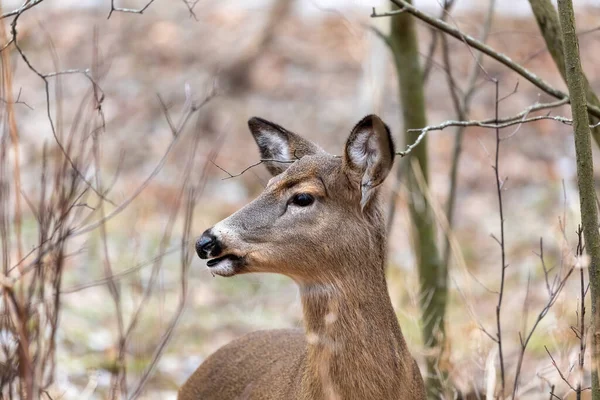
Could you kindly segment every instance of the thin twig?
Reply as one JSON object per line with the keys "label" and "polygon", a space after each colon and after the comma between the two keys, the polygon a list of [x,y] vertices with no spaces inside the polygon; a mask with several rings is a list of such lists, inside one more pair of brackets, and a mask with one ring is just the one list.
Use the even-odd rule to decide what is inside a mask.
{"label": "thin twig", "polygon": [[127,277],[145,267],[154,263],[159,259],[176,252],[180,249],[176,247],[172,247],[158,254],[149,260],[138,264],[127,269],[103,278],[96,280],[72,286],[61,290],[61,294],[69,294],[93,287],[107,284],[111,280],[115,282],[119,280]]}
{"label": "thin twig", "polygon": [[564,375],[560,368],[558,366],[555,360],[550,352],[547,347],[547,346],[543,345],[547,353],[551,360],[553,365],[561,378],[568,386],[571,390],[576,391],[576,390]]}
{"label": "thin twig", "polygon": [[249,170],[253,168],[266,162],[289,163],[293,163],[297,160],[289,160],[269,159],[261,159],[261,160],[255,163],[250,165],[237,174],[232,174],[230,173],[226,170],[215,163],[215,162],[211,160],[211,163],[216,167],[230,176],[223,178],[222,179],[222,180],[226,180],[241,176],[242,175]]}
{"label": "thin twig", "polygon": [[[490,129],[500,129],[516,125],[544,120],[552,120],[571,126],[573,121],[568,118],[560,116],[555,116],[543,115],[517,120],[511,120],[507,122],[493,123],[489,120],[458,121],[450,120],[438,125],[415,129],[410,129],[410,131],[429,131],[442,130],[448,127],[480,127]],[[600,126],[600,124],[590,125],[590,127]],[[508,117],[512,119],[513,117]]]}
{"label": "thin twig", "polygon": [[8,101],[2,98],[0,98],[0,101],[6,104],[6,105],[15,104],[21,104],[27,107],[28,109],[33,111],[35,109],[34,108],[24,101],[21,100],[22,88],[20,88],[17,97],[17,99],[11,102],[12,101]]}
{"label": "thin twig", "polygon": [[191,17],[198,21],[198,19],[194,9],[200,0],[182,0],[183,2],[186,6],[189,12],[190,16]]}
{"label": "thin twig", "polygon": [[[426,62],[423,68],[423,83],[427,82],[431,70],[434,63],[433,56],[435,52],[438,41],[438,37],[445,41],[445,36],[443,35],[440,36],[435,28],[430,28],[431,36],[431,40],[426,57]],[[455,0],[444,0],[442,8],[439,19],[445,21],[455,3]]]}
{"label": "thin twig", "polygon": [[63,155],[69,162],[72,168],[87,185],[102,199],[108,202],[112,205],[117,205],[99,192],[87,179],[84,174],[77,167],[58,137],[51,111],[50,90],[48,79],[64,75],[81,74],[85,76],[90,81],[92,86],[95,90],[99,88],[98,84],[91,75],[89,69],[72,69],[48,73],[42,73],[32,65],[30,61],[20,46],[18,38],[17,23],[18,19],[22,14],[18,13],[11,24],[12,40],[17,51],[22,59],[30,70],[36,74],[44,82],[46,99],[46,112],[54,138]]}
{"label": "thin twig", "polygon": [[[443,41],[443,51],[448,54],[444,56],[448,73],[448,85],[451,93],[456,114],[458,120],[465,120],[469,114],[471,101],[475,92],[477,78],[482,64],[483,53],[479,52],[475,55],[475,60],[473,60],[467,82],[467,87],[462,99],[458,99],[452,77],[448,45],[444,34],[442,35]],[[449,176],[450,184],[446,206],[446,212],[449,228],[451,231],[454,221],[454,213],[458,181],[458,172],[460,160],[462,152],[462,144],[466,127],[457,127],[453,146],[452,159],[452,163]],[[482,43],[486,43],[490,32],[496,4],[496,0],[490,0],[483,27],[480,39]],[[443,265],[447,269],[450,261],[451,251],[449,236],[446,235],[445,245],[443,253]]]}
{"label": "thin twig", "polygon": [[111,8],[108,14],[107,18],[108,20],[112,16],[113,12],[132,13],[139,14],[143,14],[148,8],[155,0],[151,0],[143,7],[139,9],[135,9],[123,8],[115,7],[115,0],[111,0]]}
{"label": "thin twig", "polygon": [[[544,272],[546,284],[548,288],[549,297],[546,303],[539,313],[533,325],[524,340],[521,331],[519,334],[521,339],[520,344],[521,346],[517,363],[515,375],[515,379],[513,388],[512,399],[517,399],[517,391],[524,358],[527,347],[535,331],[540,323],[555,303],[575,268],[573,265],[562,278],[558,273],[554,282],[551,286],[549,284],[548,271],[545,265],[545,262],[543,254],[543,242],[540,238],[540,258]],[[579,244],[581,244],[581,237],[579,237]],[[522,318],[526,321],[526,315]],[[527,298],[525,302],[527,304]]]}
{"label": "thin twig", "polygon": [[9,17],[18,15],[38,5],[44,1],[45,0],[36,0],[34,1],[26,0],[21,7],[10,12],[5,13],[0,16],[0,19],[4,19]]}
{"label": "thin twig", "polygon": [[[585,319],[585,314],[586,310],[585,305],[585,298],[589,285],[586,289],[584,274],[585,270],[584,266],[580,266],[580,285],[579,322],[578,332],[575,332],[576,336],[579,340],[579,349],[578,360],[579,370],[576,394],[577,400],[581,400],[582,384],[584,369],[585,356],[587,335],[586,336]],[[576,255],[581,258],[584,254],[583,237],[583,228],[579,225],[577,230],[578,244],[576,252]]]}
{"label": "thin twig", "polygon": [[[504,396],[506,383],[503,350],[501,322],[501,311],[505,282],[505,271],[507,267],[506,263],[505,236],[504,226],[505,222],[504,217],[502,190],[503,183],[499,174],[499,159],[501,139],[500,136],[500,128],[496,127],[496,136],[495,159],[493,167],[495,177],[500,223],[500,237],[499,242],[501,253],[501,274],[498,298],[496,309],[496,316],[498,353],[501,373],[501,378],[502,396]],[[496,98],[495,105],[495,114],[497,120],[499,113],[499,81],[495,80],[495,94]]]}

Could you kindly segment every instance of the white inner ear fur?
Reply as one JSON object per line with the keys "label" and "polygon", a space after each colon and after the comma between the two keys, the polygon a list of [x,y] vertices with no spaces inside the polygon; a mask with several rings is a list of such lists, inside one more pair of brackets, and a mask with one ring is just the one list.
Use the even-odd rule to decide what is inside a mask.
{"label": "white inner ear fur", "polygon": [[370,160],[375,154],[374,154],[377,150],[377,146],[376,139],[371,131],[366,130],[359,133],[350,145],[348,153],[351,160],[355,165],[363,170],[366,169]]}
{"label": "white inner ear fur", "polygon": [[262,132],[257,141],[259,145],[259,147],[268,149],[271,154],[272,159],[277,160],[282,160],[286,161],[291,159],[290,154],[288,141],[281,137],[275,134],[268,133]]}

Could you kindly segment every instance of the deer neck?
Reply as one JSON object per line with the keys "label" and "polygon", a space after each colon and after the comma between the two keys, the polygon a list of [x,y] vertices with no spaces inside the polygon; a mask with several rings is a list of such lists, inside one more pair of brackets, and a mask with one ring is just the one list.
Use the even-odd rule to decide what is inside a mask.
{"label": "deer neck", "polygon": [[368,270],[377,272],[375,277],[344,277],[344,279],[320,285],[301,285],[301,294],[308,347],[306,367],[302,379],[302,392],[307,398],[314,399],[340,400],[350,398],[377,398],[384,399],[397,397],[399,384],[404,381],[403,376],[409,377],[413,361],[408,351],[389,297],[382,265]]}

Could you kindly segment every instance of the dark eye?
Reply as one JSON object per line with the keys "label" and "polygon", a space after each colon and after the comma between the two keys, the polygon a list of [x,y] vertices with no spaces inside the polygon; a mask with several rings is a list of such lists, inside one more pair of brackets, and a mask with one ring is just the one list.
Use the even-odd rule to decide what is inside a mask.
{"label": "dark eye", "polygon": [[301,207],[305,207],[310,205],[314,202],[314,198],[312,195],[304,193],[299,193],[301,194],[297,194],[292,197],[291,202],[293,204]]}

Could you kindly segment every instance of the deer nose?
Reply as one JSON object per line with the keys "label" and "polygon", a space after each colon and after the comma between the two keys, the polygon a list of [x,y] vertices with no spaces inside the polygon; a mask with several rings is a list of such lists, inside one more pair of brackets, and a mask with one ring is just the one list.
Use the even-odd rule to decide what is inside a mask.
{"label": "deer nose", "polygon": [[196,242],[196,251],[198,255],[201,259],[206,259],[211,257],[215,257],[219,256],[222,251],[222,248],[218,240],[214,234],[213,235],[210,229],[205,231],[202,235]]}

